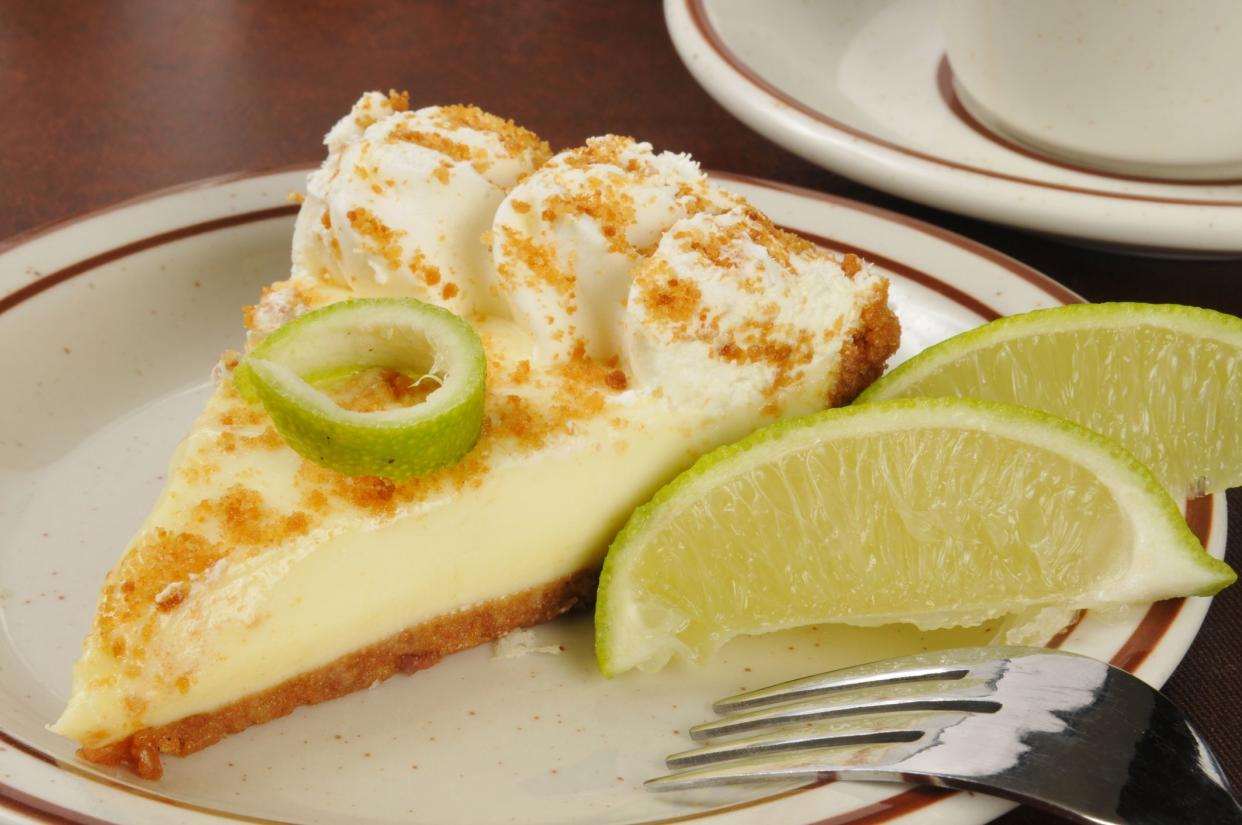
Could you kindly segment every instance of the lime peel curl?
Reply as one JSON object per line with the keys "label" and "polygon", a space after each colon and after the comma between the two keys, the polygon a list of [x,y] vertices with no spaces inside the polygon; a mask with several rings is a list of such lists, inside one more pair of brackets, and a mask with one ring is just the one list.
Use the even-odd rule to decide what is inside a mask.
{"label": "lime peel curl", "polygon": [[[412,299],[376,298],[341,301],[307,313],[279,328],[243,359],[234,372],[234,384],[245,399],[262,404],[287,444],[306,459],[347,475],[369,475],[400,481],[457,462],[476,444],[483,424],[486,359],[481,340],[466,321],[446,310]],[[347,411],[310,382],[316,377],[378,366],[435,377],[442,382],[421,404],[372,412]]]}

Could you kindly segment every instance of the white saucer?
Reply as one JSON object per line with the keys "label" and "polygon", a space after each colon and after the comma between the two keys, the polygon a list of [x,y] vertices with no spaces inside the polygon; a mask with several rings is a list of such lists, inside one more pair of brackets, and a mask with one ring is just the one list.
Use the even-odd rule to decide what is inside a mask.
{"label": "white saucer", "polygon": [[800,0],[665,0],[665,19],[678,52],[699,83],[728,110],[763,135],[818,165],[882,190],[948,210],[1050,234],[1148,252],[1198,255],[1242,254],[1242,180],[1211,182],[1166,182],[1096,172],[1047,158],[990,132],[965,111],[955,95],[932,0],[839,0],[817,3]]}

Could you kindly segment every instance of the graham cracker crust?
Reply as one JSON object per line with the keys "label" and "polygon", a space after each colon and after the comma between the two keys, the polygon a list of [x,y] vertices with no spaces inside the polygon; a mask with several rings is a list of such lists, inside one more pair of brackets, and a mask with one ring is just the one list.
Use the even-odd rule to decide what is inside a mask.
{"label": "graham cracker crust", "polygon": [[345,655],[328,664],[292,678],[272,688],[251,695],[209,713],[197,714],[168,724],[140,730],[126,738],[100,748],[81,748],[77,756],[97,764],[128,767],[144,779],[157,780],[162,776],[161,754],[186,756],[218,742],[226,736],[289,714],[300,706],[316,704],[367,688],[398,673],[410,674],[435,664],[441,657],[497,639],[515,629],[546,622],[578,606],[593,603],[599,571],[592,569],[571,574],[539,587],[494,600],[411,627],[377,643]]}
{"label": "graham cracker crust", "polygon": [[843,343],[840,355],[840,370],[837,384],[829,390],[826,400],[826,407],[836,407],[848,404],[883,373],[889,357],[899,348],[901,330],[899,320],[888,304],[888,282],[884,281],[866,305],[861,309],[859,323]]}

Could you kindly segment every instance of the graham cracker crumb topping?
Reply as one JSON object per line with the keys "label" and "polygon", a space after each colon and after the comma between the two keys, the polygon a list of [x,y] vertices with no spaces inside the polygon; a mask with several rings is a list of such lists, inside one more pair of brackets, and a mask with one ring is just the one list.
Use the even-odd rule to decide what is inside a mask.
{"label": "graham cracker crumb topping", "polygon": [[[389,134],[387,139],[392,142],[399,141],[413,143],[440,153],[457,162],[469,162],[484,156],[481,150],[472,150],[469,146],[452,140],[436,132],[425,131],[412,128],[408,125],[403,123],[397,125]],[[479,171],[485,171],[486,167]]]}
{"label": "graham cracker crumb topping", "polygon": [[408,265],[410,271],[421,279],[428,286],[434,286],[440,282],[442,277],[440,269],[427,261],[422,251],[416,249]]}
{"label": "graham cracker crumb topping", "polygon": [[407,233],[403,230],[393,230],[387,226],[369,210],[363,207],[358,207],[346,213],[351,226],[366,242],[372,252],[383,257],[389,266],[394,269],[400,266],[403,253],[399,238]]}
{"label": "graham cracker crumb topping", "polygon": [[665,323],[678,324],[687,324],[698,313],[701,297],[701,290],[693,281],[678,279],[665,261],[653,262],[650,268],[654,275],[651,279],[651,287],[640,292],[641,298],[652,318]]}
{"label": "graham cracker crumb topping", "polygon": [[393,111],[398,112],[409,110],[409,95],[408,91],[404,91],[398,92],[391,88],[388,93],[388,104]]}
{"label": "graham cracker crumb topping", "polygon": [[405,91],[399,93],[391,89],[381,105],[389,111],[377,111],[373,104],[378,95],[371,94],[365,95],[359,103],[355,110],[354,123],[360,129],[365,129],[390,112],[406,111],[409,107],[409,93]]}
{"label": "graham cracker crumb topping", "polygon": [[[815,360],[819,333],[796,322],[781,321],[781,306],[777,299],[782,288],[765,273],[765,266],[785,271],[782,278],[800,279],[799,268],[816,261],[837,261],[833,256],[798,236],[775,227],[766,216],[749,206],[734,213],[704,223],[683,224],[671,234],[672,254],[692,255],[732,289],[751,294],[751,310],[745,318],[730,317],[726,309],[705,304],[699,285],[678,276],[671,263],[659,254],[640,265],[634,274],[634,297],[645,310],[646,320],[666,339],[675,342],[699,342],[706,345],[708,355],[730,364],[765,366],[771,377],[763,391],[770,400],[805,376],[805,367]],[[852,256],[839,264],[841,271],[861,271],[861,261]],[[839,318],[824,335],[824,341],[834,340],[841,326]],[[774,400],[768,404],[773,414],[780,412]],[[757,258],[753,246],[763,249]]]}
{"label": "graham cracker crumb topping", "polygon": [[842,269],[846,276],[852,278],[863,269],[862,261],[857,255],[850,253],[845,255],[841,262]]}
{"label": "graham cracker crumb topping", "polygon": [[466,128],[482,132],[489,132],[497,136],[510,156],[516,158],[528,152],[535,168],[546,162],[552,154],[549,144],[530,131],[518,125],[513,121],[486,112],[473,105],[450,105],[438,107],[433,114],[433,120],[439,126],[447,130],[456,130]]}
{"label": "graham cracker crumb topping", "polygon": [[[509,227],[500,227],[501,241],[507,247],[509,254],[523,265],[533,282],[526,285],[536,287],[541,283],[550,286],[570,300],[574,299],[576,280],[573,274],[562,270],[556,260],[555,249],[549,244],[539,244],[528,235],[517,231]],[[517,274],[508,263],[500,263],[498,268],[502,276],[501,283],[503,288],[511,290],[517,286]]]}
{"label": "graham cracker crumb topping", "polygon": [[608,251],[633,256],[640,254],[627,239],[627,229],[635,223],[636,215],[633,198],[625,189],[627,182],[625,176],[619,173],[613,173],[593,179],[592,190],[552,196],[546,199],[541,216],[543,221],[550,223],[567,216],[594,218],[608,244]]}
{"label": "graham cracker crumb topping", "polygon": [[[468,163],[482,175],[492,166],[493,160],[488,150],[482,147],[474,148],[467,144],[453,139],[441,132],[473,131],[492,135],[498,139],[505,154],[511,158],[517,159],[528,156],[537,167],[551,156],[550,147],[533,133],[509,121],[483,111],[473,106],[457,106],[434,107],[426,113],[435,129],[418,128],[420,113],[415,115],[409,120],[395,124],[386,138],[389,142],[406,142],[415,144],[439,153],[455,163]],[[452,164],[442,163],[433,173],[441,182],[446,182],[452,170]]]}

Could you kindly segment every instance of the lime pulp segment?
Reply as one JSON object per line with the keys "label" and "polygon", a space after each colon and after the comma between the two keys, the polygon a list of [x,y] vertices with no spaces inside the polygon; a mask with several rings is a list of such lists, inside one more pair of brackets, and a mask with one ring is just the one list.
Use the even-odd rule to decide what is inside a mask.
{"label": "lime pulp segment", "polygon": [[1020,404],[1061,416],[1116,440],[1149,467],[1171,494],[1179,498],[1216,492],[1242,484],[1242,319],[1205,309],[1172,305],[1116,303],[1068,305],[1000,319],[932,346],[876,382],[855,403],[897,398],[958,396]]}
{"label": "lime pulp segment", "polygon": [[777,423],[704,457],[636,511],[610,548],[602,574],[596,612],[596,651],[602,671],[609,676],[635,667],[658,668],[673,656],[701,661],[734,636],[831,621],[865,626],[908,621],[924,629],[970,625],[1043,606],[1081,608],[1215,592],[1235,579],[1232,569],[1205,553],[1168,495],[1145,468],[1116,444],[1079,426],[1026,408],[960,399],[919,399],[849,407]]}
{"label": "lime pulp segment", "polygon": [[[235,370],[234,381],[243,396],[261,402],[288,445],[309,460],[348,475],[372,475],[399,481],[456,462],[475,445],[482,427],[486,361],[481,341],[468,323],[448,311],[411,299],[353,299],[322,307],[284,325],[248,354]],[[437,378],[439,386],[417,405],[367,412],[347,411],[311,383],[317,377],[339,375],[346,371],[381,367]]]}

